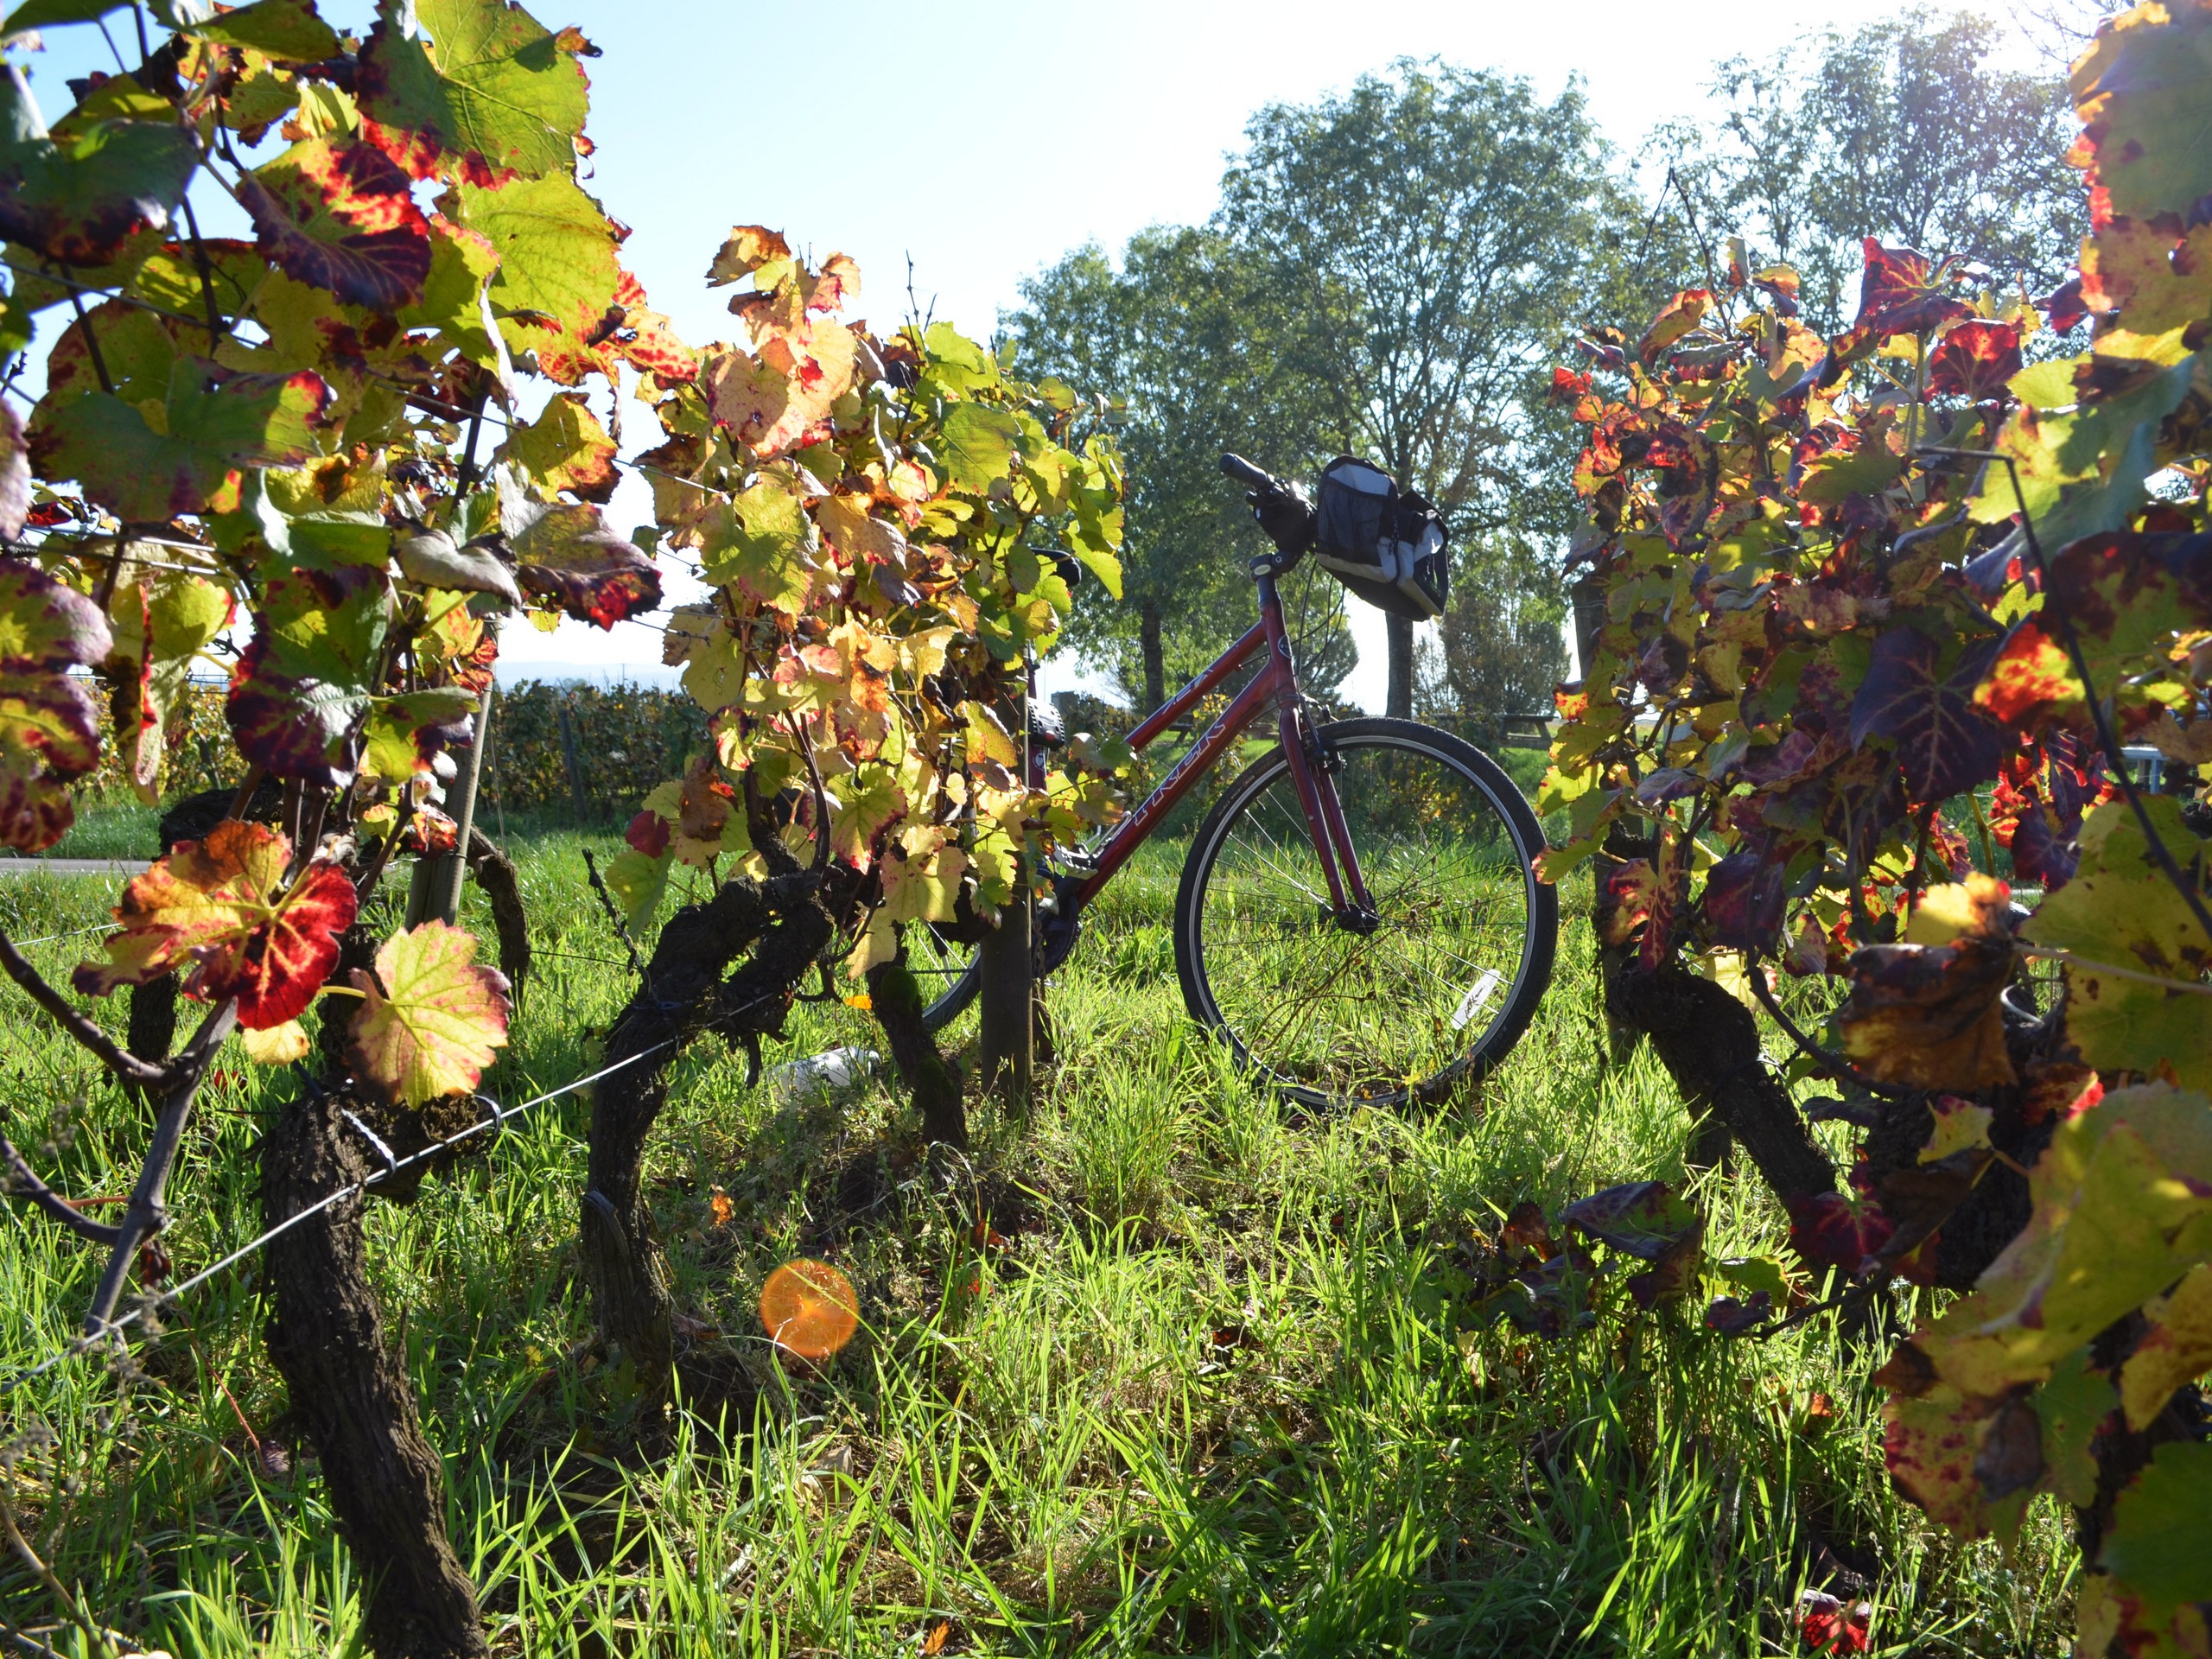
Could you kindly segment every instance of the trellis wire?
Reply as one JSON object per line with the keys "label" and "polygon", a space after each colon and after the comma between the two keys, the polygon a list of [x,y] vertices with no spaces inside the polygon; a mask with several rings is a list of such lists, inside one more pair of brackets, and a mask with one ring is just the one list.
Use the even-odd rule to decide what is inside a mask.
{"label": "trellis wire", "polygon": [[286,1219],[174,1287],[155,1294],[125,1314],[79,1337],[47,1358],[0,1382],[0,1394],[10,1393],[41,1375],[105,1342],[154,1310],[177,1300],[262,1249],[284,1233],[344,1201],[429,1160],[485,1130],[504,1124],[550,1101],[569,1095],[675,1046],[672,1038],[512,1108],[501,1108],[484,1096],[477,1096],[493,1108],[492,1115],[403,1159],[391,1160],[372,1174],[331,1193]]}

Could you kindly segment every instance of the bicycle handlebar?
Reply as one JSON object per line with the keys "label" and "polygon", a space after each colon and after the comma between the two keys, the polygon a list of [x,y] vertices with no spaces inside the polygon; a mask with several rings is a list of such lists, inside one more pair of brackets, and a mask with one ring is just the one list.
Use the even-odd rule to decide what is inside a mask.
{"label": "bicycle handlebar", "polygon": [[1253,463],[1233,453],[1224,452],[1220,458],[1220,468],[1224,474],[1257,490],[1268,490],[1274,487],[1275,481],[1271,475]]}

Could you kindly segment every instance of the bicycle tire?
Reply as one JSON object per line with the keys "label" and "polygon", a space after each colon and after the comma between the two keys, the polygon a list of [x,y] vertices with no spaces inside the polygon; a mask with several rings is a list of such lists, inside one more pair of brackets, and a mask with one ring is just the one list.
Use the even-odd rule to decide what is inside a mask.
{"label": "bicycle tire", "polygon": [[[1313,1109],[1331,1109],[1354,1103],[1388,1107],[1436,1104],[1480,1082],[1523,1035],[1549,983],[1557,946],[1556,890],[1535,880],[1534,864],[1545,842],[1536,817],[1516,785],[1490,756],[1449,733],[1408,720],[1369,717],[1332,723],[1316,735],[1338,778],[1356,844],[1383,925],[1370,936],[1338,929],[1329,906],[1314,890],[1321,880],[1302,815],[1296,816],[1287,761],[1279,746],[1236,778],[1201,823],[1185,862],[1173,917],[1177,970],[1192,1019],[1228,1044],[1239,1063],[1281,1095]],[[1319,1005],[1370,1003],[1389,1018],[1386,991],[1340,991],[1359,960],[1379,985],[1385,970],[1381,949],[1347,941],[1424,938],[1430,957],[1440,951],[1470,971],[1502,977],[1503,959],[1493,968],[1440,944],[1453,924],[1450,898],[1425,912],[1405,880],[1389,886],[1406,866],[1403,858],[1384,857],[1368,823],[1389,823],[1402,835],[1413,821],[1396,799],[1361,798],[1360,788],[1389,781],[1383,770],[1353,760],[1382,754],[1405,758],[1465,788],[1438,799],[1434,810],[1467,815],[1478,804],[1492,814],[1510,848],[1518,884],[1508,882],[1500,855],[1480,865],[1468,854],[1458,861],[1463,894],[1478,931],[1485,902],[1472,885],[1478,871],[1502,893],[1516,885],[1522,917],[1508,993],[1477,1037],[1459,1050],[1458,1033],[1492,1006],[1481,976],[1472,980],[1443,1023],[1453,1034],[1434,1033],[1433,1046],[1452,1045],[1452,1056],[1428,1071],[1381,1071],[1396,1055],[1370,1061],[1354,1054],[1296,1065],[1255,1052],[1253,1034],[1238,1028],[1249,1009],[1222,1007],[1223,952],[1231,950],[1229,922],[1217,927],[1211,962],[1208,961],[1208,893],[1241,822],[1266,831],[1268,814],[1293,829],[1268,841],[1277,855],[1295,861],[1299,847],[1316,867],[1311,887],[1285,877],[1302,899],[1255,897],[1259,865],[1274,868],[1274,859],[1261,852],[1243,899],[1255,942],[1271,926],[1286,952],[1302,927],[1309,950],[1341,949],[1335,977],[1321,982]],[[1403,1026],[1432,1021],[1459,980],[1409,995]],[[1274,1049],[1338,1040],[1320,1030],[1323,1021],[1309,1015],[1297,1034],[1263,1038]],[[1239,899],[1224,873],[1214,915],[1233,918]],[[1326,1068],[1353,1073],[1372,1065],[1378,1075],[1357,1084],[1340,1084]],[[1247,963],[1235,969],[1259,983],[1274,969]],[[1386,970],[1410,987],[1424,982],[1395,965]],[[1239,984],[1230,988],[1239,1005],[1249,999]],[[1404,953],[1415,968],[1425,965],[1409,951]],[[1465,944],[1465,931],[1450,937]]]}
{"label": "bicycle tire", "polygon": [[[910,963],[926,998],[922,1016],[924,1029],[933,1036],[952,1024],[974,1001],[981,986],[980,946],[959,944],[939,938],[927,924],[922,924],[907,929]],[[933,958],[923,963],[912,959],[922,954]],[[957,960],[965,952],[964,968]],[[918,941],[917,934],[929,936]]]}

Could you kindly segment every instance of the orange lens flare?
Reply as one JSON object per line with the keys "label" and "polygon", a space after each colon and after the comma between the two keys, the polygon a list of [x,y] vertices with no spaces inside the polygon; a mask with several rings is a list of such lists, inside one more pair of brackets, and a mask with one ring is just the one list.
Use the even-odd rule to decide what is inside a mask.
{"label": "orange lens flare", "polygon": [[850,1341],[858,1328],[857,1296],[848,1277],[827,1262],[802,1258],[779,1267],[771,1274],[760,1294],[760,1316],[765,1330],[779,1346],[802,1358],[817,1362],[835,1355]]}

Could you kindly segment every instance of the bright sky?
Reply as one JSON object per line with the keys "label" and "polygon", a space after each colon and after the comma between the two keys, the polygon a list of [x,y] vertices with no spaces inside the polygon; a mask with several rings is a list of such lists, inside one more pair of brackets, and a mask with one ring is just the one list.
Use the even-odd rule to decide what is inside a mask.
{"label": "bright sky", "polygon": [[[596,175],[588,183],[614,217],[635,227],[625,253],[658,307],[694,342],[721,338],[728,317],[700,277],[730,225],[764,222],[819,256],[842,250],[860,261],[867,284],[858,311],[887,328],[905,315],[909,258],[920,304],[984,337],[1022,279],[1088,239],[1116,249],[1146,225],[1205,219],[1249,113],[1271,101],[1309,101],[1408,54],[1527,76],[1547,99],[1580,75],[1599,124],[1624,155],[1659,121],[1696,114],[1714,60],[1777,49],[1808,16],[1760,0],[1707,0],[1694,10],[1600,0],[1556,8],[1457,0],[1278,1],[1119,0],[1113,5],[979,0],[859,0],[838,8],[766,8],[721,0],[529,0],[549,28],[575,22],[605,52],[589,69]],[[567,622],[555,635],[510,630],[502,666],[514,675],[630,672],[658,679],[658,635],[633,626],[605,633]],[[68,106],[63,78],[112,64],[96,30],[52,30],[46,54],[31,61],[33,86],[49,116]],[[1382,683],[1380,613],[1352,605],[1363,662],[1346,689],[1357,702],[1380,708]],[[1897,9],[1872,0],[1831,0],[1819,16],[1844,31]],[[626,485],[612,510],[624,525],[650,517],[643,490]],[[360,28],[370,12],[363,0],[325,0],[333,22]],[[1076,682],[1071,667],[1052,664],[1046,689]],[[685,597],[690,584],[671,572],[671,596]]]}

